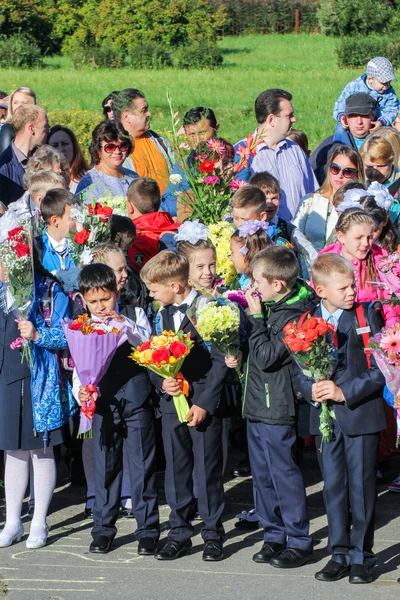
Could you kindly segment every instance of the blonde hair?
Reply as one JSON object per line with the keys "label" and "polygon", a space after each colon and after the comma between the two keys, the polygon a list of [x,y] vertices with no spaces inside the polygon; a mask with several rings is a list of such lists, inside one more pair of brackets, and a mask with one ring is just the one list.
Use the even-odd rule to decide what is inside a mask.
{"label": "blonde hair", "polygon": [[35,124],[39,118],[39,114],[44,110],[36,105],[21,105],[18,109],[13,115],[9,122],[14,128],[17,133],[27,126],[29,124]]}
{"label": "blonde hair", "polygon": [[366,139],[362,148],[364,148],[364,145],[367,144],[372,137],[379,138],[383,138],[391,144],[394,154],[394,162],[397,166],[400,156],[400,133],[393,127],[385,126],[378,129],[378,133],[371,133]]}
{"label": "blonde hair", "polygon": [[108,265],[107,258],[111,254],[117,254],[122,256],[125,258],[124,254],[120,248],[116,246],[109,244],[100,244],[92,249],[93,263],[100,263]]}
{"label": "blonde hair", "polygon": [[29,96],[33,99],[33,105],[37,105],[38,104],[37,97],[35,93],[30,87],[23,86],[15,89],[11,94],[9,98],[8,110],[7,115],[7,121],[10,121],[15,111],[13,111],[12,104],[13,98],[16,93],[21,93],[25,94]]}
{"label": "blonde hair", "polygon": [[273,243],[268,235],[264,230],[260,228],[253,234],[251,234],[244,238],[240,236],[239,230],[237,230],[232,234],[231,239],[234,243],[240,243],[241,247],[246,246],[247,248],[247,253],[243,255],[244,260],[249,267],[252,261],[258,253],[266,248],[273,246]]}
{"label": "blonde hair", "polygon": [[312,265],[311,270],[311,275],[314,286],[325,284],[328,279],[336,275],[349,276],[354,276],[354,270],[350,262],[342,256],[334,253],[329,252],[318,256]]}
{"label": "blonde hair", "polygon": [[[350,208],[344,211],[339,218],[335,228],[336,232],[341,232],[344,234],[348,232],[353,226],[361,224],[368,224],[372,227],[374,227],[374,220],[364,211]],[[375,265],[371,250],[367,254],[366,260],[365,258],[366,267],[364,275],[360,280],[360,286],[363,290],[367,281],[376,281],[377,275]]]}
{"label": "blonde hair", "polygon": [[61,168],[61,173],[63,177],[65,186],[69,187],[69,163],[63,153],[48,145],[41,145],[35,152],[28,161],[25,173],[23,177],[23,182],[26,189],[29,189],[33,174],[43,170],[49,171],[53,169],[53,165],[57,165]]}
{"label": "blonde hair", "polygon": [[54,189],[57,185],[62,185],[65,190],[65,179],[60,175],[52,171],[48,170],[41,170],[31,175],[30,179],[29,192],[32,198],[40,194],[44,196],[49,189]]}
{"label": "blonde hair", "polygon": [[177,249],[180,253],[184,254],[189,261],[190,262],[195,252],[201,250],[209,249],[213,250],[215,257],[216,255],[216,251],[215,247],[208,238],[205,240],[200,239],[194,244],[187,241],[179,241],[177,244]]}
{"label": "blonde hair", "polygon": [[147,262],[140,271],[140,276],[142,280],[146,285],[151,284],[156,284],[167,285],[174,281],[178,281],[184,285],[188,285],[189,273],[189,261],[182,253],[171,250],[163,250]]}
{"label": "blonde hair", "polygon": [[255,185],[245,185],[237,190],[232,197],[230,201],[231,208],[253,208],[259,214],[266,210],[266,197],[264,192],[260,188]]}
{"label": "blonde hair", "polygon": [[364,161],[367,155],[368,155],[372,163],[386,163],[393,162],[395,158],[395,153],[393,147],[389,141],[383,137],[377,134],[375,134],[368,138],[367,139],[362,146],[360,152]]}

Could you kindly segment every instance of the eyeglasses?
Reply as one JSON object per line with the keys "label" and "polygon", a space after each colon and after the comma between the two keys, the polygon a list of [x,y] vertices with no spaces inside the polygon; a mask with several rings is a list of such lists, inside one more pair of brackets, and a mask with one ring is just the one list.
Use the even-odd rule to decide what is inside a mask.
{"label": "eyeglasses", "polygon": [[337,175],[342,172],[344,178],[349,179],[350,179],[354,178],[357,174],[357,169],[355,168],[351,168],[347,167],[343,169],[337,164],[335,163],[331,163],[329,169],[331,174],[333,175]]}
{"label": "eyeglasses", "polygon": [[104,113],[108,113],[114,110],[113,109],[111,106],[110,106],[105,106],[103,107],[103,111]]}
{"label": "eyeglasses", "polygon": [[126,152],[128,149],[128,144],[127,142],[123,142],[119,144],[111,143],[107,143],[102,146],[102,147],[107,154],[111,154],[115,152],[118,148],[121,152]]}

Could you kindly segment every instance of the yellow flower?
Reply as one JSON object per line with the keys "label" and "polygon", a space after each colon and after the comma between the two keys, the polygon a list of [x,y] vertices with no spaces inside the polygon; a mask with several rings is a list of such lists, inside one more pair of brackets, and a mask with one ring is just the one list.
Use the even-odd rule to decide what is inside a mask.
{"label": "yellow flower", "polygon": [[230,239],[235,229],[232,223],[225,222],[219,222],[221,223],[208,225],[210,232],[208,236],[212,242],[216,249],[217,259],[216,271],[218,275],[223,278],[225,283],[228,285],[233,282],[237,274],[233,264],[230,258],[231,253],[230,248]]}
{"label": "yellow flower", "polygon": [[168,345],[169,341],[168,337],[165,335],[161,335],[159,336],[154,336],[151,340],[152,349],[153,348],[158,348],[165,347]]}
{"label": "yellow flower", "polygon": [[152,356],[153,352],[150,348],[149,350],[146,350],[140,353],[140,363],[143,364],[150,364],[152,361]]}
{"label": "yellow flower", "polygon": [[176,363],[176,358],[174,356],[170,356],[169,360],[169,364],[171,364],[172,365]]}

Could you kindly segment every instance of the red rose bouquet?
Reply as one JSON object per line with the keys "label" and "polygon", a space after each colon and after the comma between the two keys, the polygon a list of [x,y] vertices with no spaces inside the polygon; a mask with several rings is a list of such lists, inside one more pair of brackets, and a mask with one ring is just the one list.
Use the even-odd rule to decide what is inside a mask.
{"label": "red rose bouquet", "polygon": [[72,224],[71,241],[72,246],[70,252],[75,264],[90,264],[92,258],[91,249],[99,244],[106,243],[110,237],[109,221],[114,209],[108,206],[104,206],[98,202],[93,202],[89,204],[83,204],[81,208],[72,207],[71,212],[71,220]]}
{"label": "red rose bouquet", "polygon": [[189,406],[186,398],[189,393],[189,385],[187,381],[180,372],[184,361],[186,357],[192,349],[193,342],[190,338],[190,334],[185,334],[181,331],[176,333],[171,331],[163,331],[161,335],[155,335],[143,344],[133,349],[133,352],[130,357],[139,365],[145,367],[164,378],[175,378],[179,380],[182,392],[178,395],[173,397],[175,407],[179,421],[186,422],[186,416],[189,411]]}
{"label": "red rose bouquet", "polygon": [[[338,362],[334,326],[319,317],[312,317],[306,314],[297,322],[290,322],[282,329],[285,336],[283,340],[294,359],[304,374],[317,382],[331,378]],[[319,430],[322,436],[322,442],[332,442],[332,421],[335,417],[334,410],[324,401],[321,405],[320,424]]]}
{"label": "red rose bouquet", "polygon": [[[5,302],[3,302],[7,312],[14,310],[18,319],[27,319],[32,308],[35,296],[34,289],[34,276],[32,252],[32,244],[33,244],[31,223],[27,221],[22,225],[12,229],[1,236],[3,240],[0,244],[0,263],[4,273],[5,285],[2,292],[5,296]],[[29,342],[19,337],[11,345],[11,349],[21,349],[22,360],[27,359],[32,366],[32,360]]]}

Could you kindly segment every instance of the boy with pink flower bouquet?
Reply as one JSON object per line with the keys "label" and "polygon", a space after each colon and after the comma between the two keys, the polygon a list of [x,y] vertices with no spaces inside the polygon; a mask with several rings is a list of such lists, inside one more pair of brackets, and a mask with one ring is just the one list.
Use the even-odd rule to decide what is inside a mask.
{"label": "boy with pink flower bouquet", "polygon": [[[98,384],[98,396],[93,421],[93,433],[95,453],[95,485],[96,493],[93,514],[94,523],[92,531],[93,540],[88,551],[94,553],[107,553],[117,532],[116,523],[119,513],[122,479],[122,460],[123,446],[126,445],[131,483],[132,508],[137,524],[135,536],[139,542],[138,553],[142,555],[152,555],[156,551],[159,535],[159,524],[156,477],[156,450],[150,382],[146,371],[130,359],[131,345],[137,346],[150,337],[151,329],[147,319],[135,323],[118,312],[117,298],[118,294],[116,277],[112,268],[105,264],[95,263],[83,268],[78,278],[79,290],[94,321],[104,323],[123,330],[124,334],[106,372]],[[82,404],[88,401],[90,394],[74,376],[74,393]],[[109,336],[100,336],[101,340]]]}

